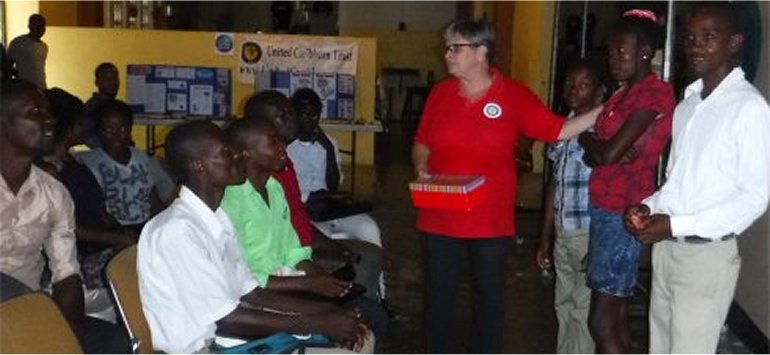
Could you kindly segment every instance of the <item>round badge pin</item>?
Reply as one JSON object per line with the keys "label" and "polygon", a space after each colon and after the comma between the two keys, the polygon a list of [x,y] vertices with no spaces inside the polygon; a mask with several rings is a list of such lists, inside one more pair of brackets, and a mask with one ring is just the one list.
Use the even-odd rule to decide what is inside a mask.
{"label": "round badge pin", "polygon": [[489,119],[495,119],[499,118],[502,114],[502,109],[499,104],[495,103],[488,103],[484,106],[483,111],[484,115]]}

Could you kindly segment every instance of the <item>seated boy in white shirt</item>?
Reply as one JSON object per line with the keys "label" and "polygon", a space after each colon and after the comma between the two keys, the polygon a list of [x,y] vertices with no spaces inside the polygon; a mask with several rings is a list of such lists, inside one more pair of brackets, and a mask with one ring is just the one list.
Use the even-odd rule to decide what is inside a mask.
{"label": "seated boy in white shirt", "polygon": [[[356,310],[342,310],[334,304],[303,299],[261,288],[251,275],[243,259],[231,222],[219,206],[226,186],[242,183],[244,178],[234,162],[235,157],[227,145],[222,130],[209,121],[193,121],[174,128],[166,140],[166,154],[170,167],[183,186],[177,199],[165,210],[150,220],[143,229],[138,246],[137,266],[142,307],[152,334],[152,341],[156,349],[171,353],[188,353],[208,351],[216,335],[244,339],[257,339],[279,332],[304,334],[319,333],[326,335],[342,347],[371,353],[373,343],[368,335],[369,331]],[[344,349],[331,349],[335,352],[344,352]]]}
{"label": "seated boy in white shirt", "polygon": [[[297,113],[298,121],[297,139],[287,146],[287,152],[295,168],[303,200],[312,213],[314,205],[319,205],[336,193],[342,180],[342,176],[339,165],[340,161],[340,153],[335,140],[326,135],[320,127],[319,123],[322,106],[319,96],[311,89],[303,88],[295,92],[291,99],[292,106]],[[316,221],[315,225],[325,234],[333,238],[337,236],[346,237],[365,241],[382,247],[379,226],[367,213],[359,213],[350,216],[323,221]]]}

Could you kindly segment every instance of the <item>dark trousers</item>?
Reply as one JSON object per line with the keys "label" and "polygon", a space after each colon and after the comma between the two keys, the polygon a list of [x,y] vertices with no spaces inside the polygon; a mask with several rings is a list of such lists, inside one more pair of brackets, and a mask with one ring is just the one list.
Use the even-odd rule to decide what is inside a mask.
{"label": "dark trousers", "polygon": [[390,318],[384,308],[376,301],[365,296],[360,296],[348,302],[344,306],[347,308],[358,308],[375,337],[375,341],[374,353],[379,354],[388,353],[389,339]]}
{"label": "dark trousers", "polygon": [[85,354],[113,354],[130,353],[130,342],[128,334],[124,327],[120,324],[116,324],[97,318],[86,316],[83,325],[83,333],[80,340]]}
{"label": "dark trousers", "polygon": [[500,353],[502,349],[502,339],[505,315],[504,305],[507,258],[514,238],[508,237],[477,239],[463,239],[425,233],[426,239],[427,280],[425,321],[428,353],[457,353],[457,294],[460,281],[461,261],[463,251],[467,249],[470,258],[472,289],[472,322],[470,348],[470,353]]}

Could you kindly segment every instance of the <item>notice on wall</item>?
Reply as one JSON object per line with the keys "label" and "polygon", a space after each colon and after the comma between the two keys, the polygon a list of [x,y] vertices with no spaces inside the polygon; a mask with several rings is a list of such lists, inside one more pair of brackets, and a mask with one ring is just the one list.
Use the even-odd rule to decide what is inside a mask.
{"label": "notice on wall", "polygon": [[190,114],[196,115],[211,116],[213,113],[213,86],[209,85],[190,85]]}
{"label": "notice on wall", "polygon": [[211,117],[224,118],[230,116],[231,100],[231,70],[226,68],[137,64],[129,64],[127,70],[127,102],[135,114],[150,114]]}
{"label": "notice on wall", "polygon": [[127,103],[130,105],[141,104],[145,105],[147,112],[166,112],[166,85],[148,82],[146,80],[146,76],[142,75],[133,75],[129,74],[127,77],[127,86],[134,89],[128,91]]}
{"label": "notice on wall", "polygon": [[239,47],[239,70],[238,79],[240,83],[254,84],[259,72],[300,72],[329,73],[355,75],[357,67],[358,45],[355,41],[330,39],[331,40],[291,40],[284,36],[279,38],[261,35],[248,35],[243,37]]}

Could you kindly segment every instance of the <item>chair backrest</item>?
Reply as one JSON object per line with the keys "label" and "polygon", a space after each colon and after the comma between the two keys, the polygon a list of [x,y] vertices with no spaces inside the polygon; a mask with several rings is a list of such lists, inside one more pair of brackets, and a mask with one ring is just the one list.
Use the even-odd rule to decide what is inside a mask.
{"label": "chair backrest", "polygon": [[75,335],[54,301],[44,293],[36,292],[19,296],[0,303],[0,353],[84,353]]}
{"label": "chair backrest", "polygon": [[131,350],[135,353],[153,353],[154,351],[152,344],[150,330],[144,315],[140,299],[136,265],[137,249],[135,244],[123,250],[113,257],[109,262],[106,269],[106,273],[109,281],[110,289],[116,301],[120,315],[131,338]]}

